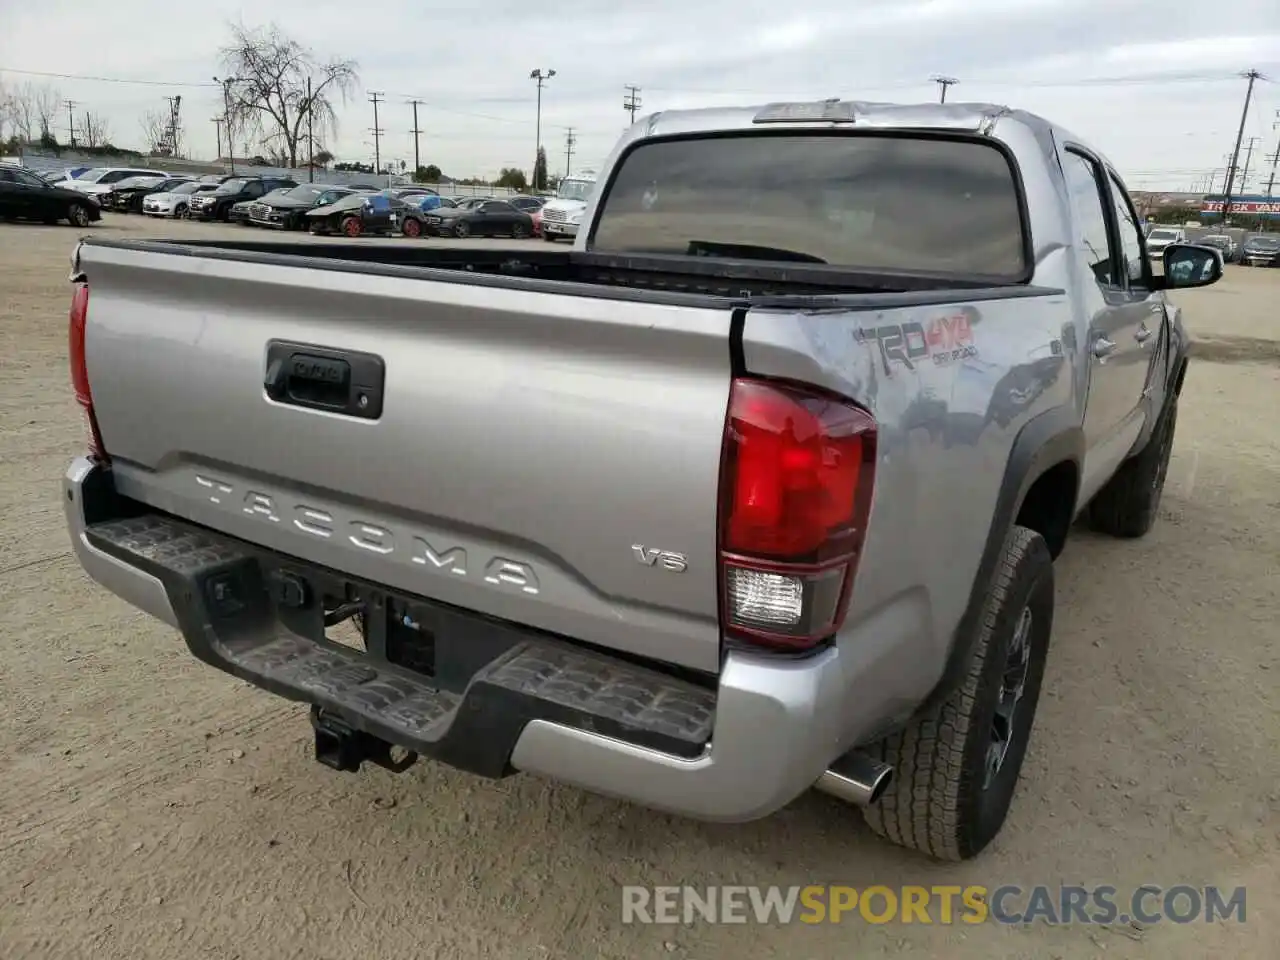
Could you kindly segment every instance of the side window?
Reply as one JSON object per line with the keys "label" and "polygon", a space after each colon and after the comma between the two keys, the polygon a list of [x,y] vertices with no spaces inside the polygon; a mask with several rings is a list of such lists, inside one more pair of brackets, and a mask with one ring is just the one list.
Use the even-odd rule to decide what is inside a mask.
{"label": "side window", "polygon": [[15,178],[11,171],[3,169],[0,169],[0,183],[15,182]]}
{"label": "side window", "polygon": [[1146,272],[1140,227],[1126,190],[1114,174],[1110,174],[1110,183],[1125,265],[1130,283],[1136,286],[1146,286]]}
{"label": "side window", "polygon": [[263,184],[259,181],[252,181],[246,185],[245,193],[248,197],[253,198],[259,197],[263,195],[264,191]]}
{"label": "side window", "polygon": [[1106,216],[1098,169],[1092,160],[1072,151],[1066,151],[1063,156],[1063,167],[1075,219],[1076,243],[1099,284],[1106,286],[1118,286],[1118,279],[1115,275],[1113,254],[1109,243]]}

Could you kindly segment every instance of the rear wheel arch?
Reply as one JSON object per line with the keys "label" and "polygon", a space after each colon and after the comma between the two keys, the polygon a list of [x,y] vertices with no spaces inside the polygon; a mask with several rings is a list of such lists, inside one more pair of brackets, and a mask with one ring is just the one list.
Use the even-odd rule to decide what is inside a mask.
{"label": "rear wheel arch", "polygon": [[[945,699],[967,677],[972,650],[989,587],[993,583],[1009,531],[1022,524],[1044,537],[1054,559],[1061,552],[1074,517],[1085,444],[1083,430],[1071,406],[1063,406],[1045,412],[1027,422],[1020,430],[1011,447],[998,493],[987,538],[964,612],[953,635],[952,644],[940,679],[920,708],[928,709]],[[1056,542],[1039,528],[1043,527],[1058,535]]]}

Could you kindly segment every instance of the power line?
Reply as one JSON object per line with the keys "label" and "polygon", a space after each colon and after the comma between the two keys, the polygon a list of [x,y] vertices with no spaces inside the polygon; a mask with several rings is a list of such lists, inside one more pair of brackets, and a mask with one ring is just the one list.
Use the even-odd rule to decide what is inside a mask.
{"label": "power line", "polygon": [[623,102],[624,109],[630,114],[631,123],[635,124],[635,115],[642,103],[639,96],[640,88],[634,85],[629,85],[624,88],[627,92]]}
{"label": "power line", "polygon": [[76,80],[109,83],[115,83],[152,86],[177,87],[198,87],[207,88],[219,86],[215,83],[201,82],[146,80],[130,78],[69,74],[16,69],[4,67],[0,67],[0,74],[7,73],[28,76],[43,77],[53,79]]}

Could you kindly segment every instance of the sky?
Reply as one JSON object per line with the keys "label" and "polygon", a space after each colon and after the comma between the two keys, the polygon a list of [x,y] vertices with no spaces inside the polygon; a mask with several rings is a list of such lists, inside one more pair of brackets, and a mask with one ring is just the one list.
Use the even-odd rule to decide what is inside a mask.
{"label": "sky", "polygon": [[623,5],[595,0],[488,1],[476,4],[431,0],[375,8],[329,0],[202,0],[187,7],[169,0],[0,0],[0,85],[45,84],[107,120],[114,144],[141,147],[141,114],[166,107],[165,97],[180,94],[187,152],[206,159],[215,155],[214,117],[221,111],[219,48],[228,41],[230,23],[277,27],[321,56],[356,59],[362,88],[339,111],[338,133],[325,144],[341,160],[372,161],[373,90],[386,95],[379,107],[383,159],[414,161],[410,99],[420,99],[421,158],[455,177],[493,176],[504,166],[531,167],[537,143],[536,69],[557,71],[542,90],[541,135],[552,172],[563,172],[569,127],[577,138],[571,168],[598,166],[630,120],[623,107],[626,84],[640,87],[641,111],[831,97],[902,102],[936,100],[938,75],[956,78],[947,100],[992,102],[1037,112],[1069,128],[1109,156],[1133,189],[1198,190],[1234,146],[1246,89],[1242,70],[1262,70],[1244,130],[1245,143],[1256,136],[1249,186],[1266,184],[1280,132],[1280,4],[1274,0],[1234,0],[1227,6],[1189,0],[807,0],[794,6],[756,0],[648,0]]}

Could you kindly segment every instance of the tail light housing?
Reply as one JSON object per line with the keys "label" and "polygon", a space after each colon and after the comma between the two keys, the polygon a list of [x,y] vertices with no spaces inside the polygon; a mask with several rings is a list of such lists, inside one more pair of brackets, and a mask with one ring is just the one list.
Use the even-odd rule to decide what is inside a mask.
{"label": "tail light housing", "polygon": [[108,459],[95,414],[87,370],[85,345],[89,292],[88,284],[82,281],[76,283],[69,318],[69,359],[71,380],[76,400],[85,415],[90,456],[104,462]]}
{"label": "tail light housing", "polygon": [[720,527],[720,564],[722,621],[728,637],[748,644],[786,650],[808,650],[837,632],[846,612],[869,517],[876,459],[876,424],[871,414],[844,398],[779,381],[740,378],[733,381],[722,452]]}

